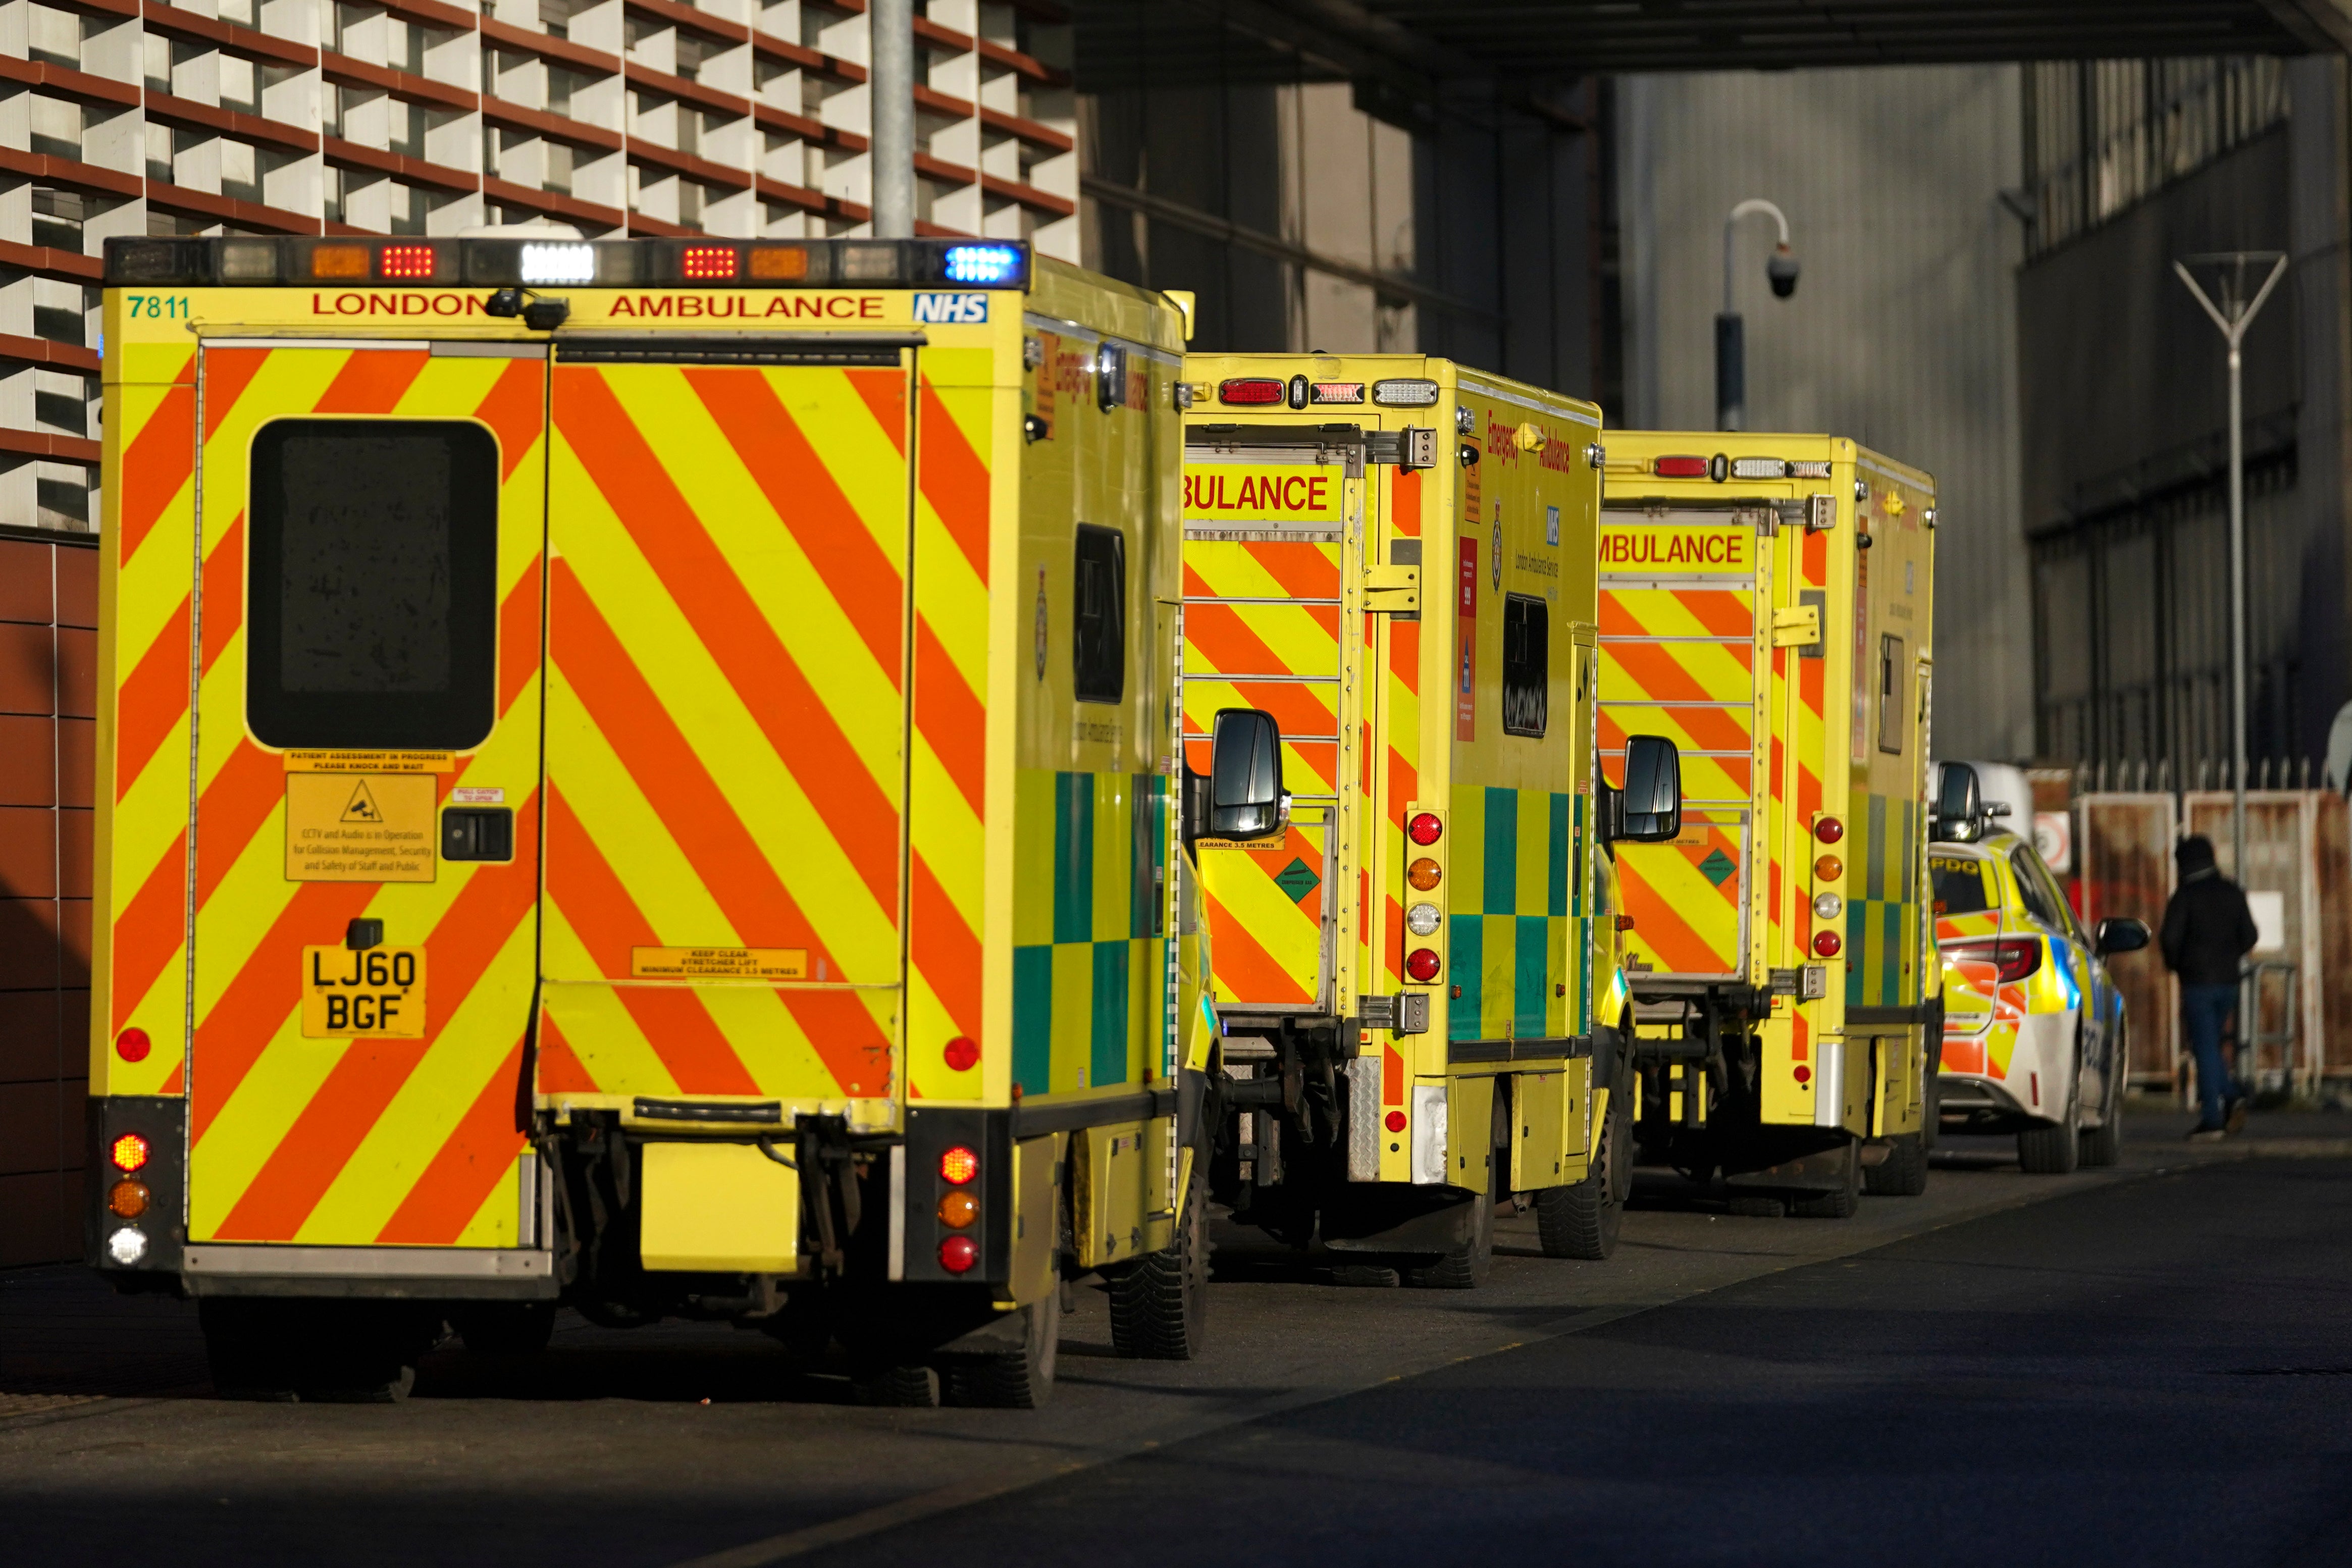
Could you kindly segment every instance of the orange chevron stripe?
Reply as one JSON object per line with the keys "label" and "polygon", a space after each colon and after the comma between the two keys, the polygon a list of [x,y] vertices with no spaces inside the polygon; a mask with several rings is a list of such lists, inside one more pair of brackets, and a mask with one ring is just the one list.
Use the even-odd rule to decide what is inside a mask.
{"label": "orange chevron stripe", "polygon": [[205,558],[204,574],[204,609],[201,668],[208,673],[231,638],[241,628],[247,577],[246,562],[245,513],[239,512]]}
{"label": "orange chevron stripe", "polygon": [[1291,596],[1298,598],[1336,598],[1339,596],[1339,565],[1337,557],[1338,546],[1313,543],[1256,541],[1244,542],[1242,549]]}
{"label": "orange chevron stripe", "polygon": [[150,991],[184,939],[185,921],[184,886],[187,838],[184,828],[113,922],[111,1029],[118,1033]]}
{"label": "orange chevron stripe", "polygon": [[[547,787],[547,894],[588,950],[601,974],[628,974],[631,947],[658,944],[654,931],[620,879],[599,851],[551,779]],[[756,1095],[759,1086],[714,1021],[685,987],[617,986],[620,999],[682,1092]],[[824,1043],[817,1041],[819,1055],[825,1056]]]}
{"label": "orange chevron stripe", "polygon": [[[290,1241],[356,1152],[362,1142],[426,1055],[438,1044],[458,1001],[444,1000],[422,1040],[354,1039],[348,1047],[218,1227],[220,1237],[262,1241]],[[517,807],[515,858],[509,865],[478,864],[440,921],[425,934],[425,945],[435,961],[435,988],[446,999],[467,997],[517,924],[528,915],[536,894],[537,816],[528,796]]]}
{"label": "orange chevron stripe", "polygon": [[198,1144],[281,1025],[299,1004],[301,947],[336,937],[362,914],[380,889],[381,884],[309,882],[301,884],[210,1011],[197,1024],[194,1051],[198,1067],[192,1113],[191,1144]]}
{"label": "orange chevron stripe", "polygon": [[1403,951],[1405,935],[1403,909],[1399,900],[1392,896],[1384,898],[1386,907],[1384,927],[1387,938],[1384,963],[1388,973],[1401,983],[1402,978]]}
{"label": "orange chevron stripe", "polygon": [[118,561],[127,564],[193,474],[195,393],[192,384],[170,389],[130,442],[121,464],[121,538]]}
{"label": "orange chevron stripe", "polygon": [[383,414],[392,410],[429,363],[430,356],[426,350],[354,350],[314,405],[313,412],[324,415]]}
{"label": "orange chevron stripe", "polygon": [[[604,493],[677,605],[693,607],[694,628],[885,914],[895,919],[898,908],[898,814],[793,659],[600,374],[582,369],[562,372],[558,421],[592,481]],[[600,701],[635,714],[623,731],[660,740],[669,754],[691,758],[691,750],[569,567],[557,563],[559,666],[591,658],[598,672],[575,685]],[[767,875],[738,885],[792,905],[793,929],[803,929],[798,911],[698,759],[692,762],[699,808],[719,810],[734,827],[727,853],[745,852]],[[737,930],[751,945],[773,945],[752,932],[773,930],[774,906],[753,903],[751,926],[737,920]],[[687,823],[679,837],[700,837],[715,850],[709,824]],[[899,679],[895,643],[883,672],[897,685]],[[600,719],[597,724],[619,750],[623,735]]]}
{"label": "orange chevron stripe", "polygon": [[231,414],[273,351],[263,349],[226,349],[205,351],[205,441],[210,441]]}
{"label": "orange chevron stripe", "polygon": [[1827,534],[1808,531],[1801,545],[1802,576],[1806,585],[1815,587],[1826,586]]}
{"label": "orange chevron stripe", "polygon": [[499,682],[497,699],[498,711],[502,717],[520,694],[541,673],[541,557],[534,555],[500,606],[499,617]]}
{"label": "orange chevron stripe", "polygon": [[989,578],[987,554],[990,528],[989,470],[948,412],[928,375],[921,382],[921,431],[919,458],[919,489],[984,585]]}
{"label": "orange chevron stripe", "polygon": [[1306,987],[1253,938],[1238,918],[1211,898],[1217,984],[1224,994],[1254,1003],[1304,1003],[1310,1000]]}
{"label": "orange chevron stripe", "polygon": [[1628,857],[1619,864],[1625,882],[1625,904],[1635,918],[1634,930],[1643,946],[1647,946],[1669,972],[1696,973],[1716,971],[1723,960],[1706,938],[1692,929],[1665,897],[1642,879]]}
{"label": "orange chevron stripe", "polygon": [[[807,946],[814,957],[833,957],[719,785],[563,559],[553,567],[554,657],[595,725],[655,808],[744,946]],[[886,806],[827,823],[887,914],[896,911],[896,821]],[[847,836],[853,826],[883,835],[881,844],[858,843]],[[789,755],[787,733],[762,724],[781,755]],[[706,615],[712,605],[672,585],[680,603],[694,604]],[[861,766],[851,759],[864,790],[873,790]],[[804,786],[822,803],[825,785]],[[627,975],[626,961],[612,974]]]}
{"label": "orange chevron stripe", "polygon": [[[685,377],[745,468],[882,670],[895,681],[899,668],[902,577],[853,507],[765,374],[756,369],[687,368]],[[602,415],[619,413],[616,400]],[[903,433],[891,432],[903,449]],[[575,392],[567,381],[567,398]]]}
{"label": "orange chevron stripe", "polygon": [[543,1010],[540,1016],[535,1067],[536,1093],[546,1095],[572,1093],[593,1094],[599,1091],[596,1081],[562,1035],[553,1017]]}
{"label": "orange chevron stripe", "polygon": [[929,985],[958,1033],[976,1037],[980,1033],[983,963],[982,944],[927,863],[919,856],[913,862],[911,879],[912,926],[909,935],[911,962]]}
{"label": "orange chevron stripe", "polygon": [[906,451],[907,378],[903,371],[871,369],[846,369],[841,373],[866,405],[870,416],[887,436],[903,459]]}
{"label": "orange chevron stripe", "polygon": [[1392,531],[1404,537],[1419,537],[1422,529],[1423,494],[1422,476],[1418,470],[1400,470],[1392,477],[1391,495],[1391,500],[1390,523]]}
{"label": "orange chevron stripe", "polygon": [[499,439],[501,457],[500,483],[508,481],[543,434],[546,394],[545,362],[533,359],[511,360],[475,411],[476,416],[489,426]]}
{"label": "orange chevron stripe", "polygon": [[191,607],[184,598],[121,684],[117,696],[117,735],[114,789],[118,802],[128,793],[179,719],[187,713],[189,696],[188,662]]}
{"label": "orange chevron stripe", "polygon": [[381,1244],[454,1244],[499,1184],[523,1148],[522,1043],[520,1039],[489,1078],[454,1131],[434,1156],[376,1239]]}
{"label": "orange chevron stripe", "polygon": [[916,726],[930,745],[959,791],[976,815],[984,813],[985,709],[945,649],[928,619],[919,616],[917,624],[916,674],[914,695]]}

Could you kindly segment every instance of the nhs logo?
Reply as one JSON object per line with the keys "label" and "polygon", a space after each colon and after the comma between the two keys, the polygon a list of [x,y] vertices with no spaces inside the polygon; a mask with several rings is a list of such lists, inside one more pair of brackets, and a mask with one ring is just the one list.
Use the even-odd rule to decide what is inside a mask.
{"label": "nhs logo", "polygon": [[914,298],[914,321],[919,324],[983,324],[989,320],[989,300],[986,293],[918,293]]}

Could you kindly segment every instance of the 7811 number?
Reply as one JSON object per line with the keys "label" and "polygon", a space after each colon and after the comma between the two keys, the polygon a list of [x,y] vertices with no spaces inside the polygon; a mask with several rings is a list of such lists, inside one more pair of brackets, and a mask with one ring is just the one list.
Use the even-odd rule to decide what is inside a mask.
{"label": "7811 number", "polygon": [[126,295],[130,317],[136,319],[186,319],[189,315],[189,302],[185,297],[145,294]]}

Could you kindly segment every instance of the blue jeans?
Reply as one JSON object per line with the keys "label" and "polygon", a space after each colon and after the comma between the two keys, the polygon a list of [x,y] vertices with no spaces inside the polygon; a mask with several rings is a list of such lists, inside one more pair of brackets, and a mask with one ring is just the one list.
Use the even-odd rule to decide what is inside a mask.
{"label": "blue jeans", "polygon": [[2184,1026],[2196,1064],[2200,1106],[2200,1125],[2210,1128],[2224,1124],[2227,1102],[2238,1097],[2223,1062],[2221,1042],[2224,1025],[2238,1005],[2239,991],[2235,984],[2182,984],[2180,991]]}

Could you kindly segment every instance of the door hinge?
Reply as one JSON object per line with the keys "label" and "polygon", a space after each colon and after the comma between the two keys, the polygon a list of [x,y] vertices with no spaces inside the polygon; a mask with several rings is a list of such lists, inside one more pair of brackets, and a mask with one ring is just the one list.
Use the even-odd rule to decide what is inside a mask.
{"label": "door hinge", "polygon": [[1779,647],[1811,646],[1822,643],[1821,611],[1816,605],[1805,605],[1793,607],[1778,608],[1773,611],[1772,647]]}
{"label": "door hinge", "polygon": [[1419,564],[1369,564],[1364,578],[1365,610],[1375,613],[1417,613],[1419,609]]}

